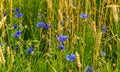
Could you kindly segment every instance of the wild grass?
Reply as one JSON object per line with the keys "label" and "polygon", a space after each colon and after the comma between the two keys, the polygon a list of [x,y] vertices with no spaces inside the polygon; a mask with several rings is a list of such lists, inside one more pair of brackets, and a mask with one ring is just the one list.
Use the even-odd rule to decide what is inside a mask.
{"label": "wild grass", "polygon": [[[3,72],[86,72],[88,66],[92,68],[92,72],[120,72],[120,18],[119,20],[120,14],[120,0],[1,0],[0,3],[0,39],[1,43],[0,48],[0,71]],[[64,43],[65,50],[61,50],[58,45],[64,44],[60,42],[56,39],[62,34],[68,37],[68,38]],[[38,22],[44,22],[48,25],[51,25],[51,28],[46,29],[42,28],[39,28],[36,26]],[[71,53],[75,54],[76,58],[73,62],[66,60],[66,56],[70,54]],[[16,12],[12,12],[12,10],[16,10],[17,7],[21,11],[17,12],[23,14],[23,16],[19,18],[15,17]],[[21,35],[17,38],[15,38],[13,34],[14,34],[18,31],[22,31]],[[88,14],[88,18],[82,18],[81,19],[80,14]],[[31,46],[33,49],[32,53],[27,53],[27,51]],[[12,27],[15,25],[19,26],[15,29]],[[89,72],[91,72],[90,69]]]}

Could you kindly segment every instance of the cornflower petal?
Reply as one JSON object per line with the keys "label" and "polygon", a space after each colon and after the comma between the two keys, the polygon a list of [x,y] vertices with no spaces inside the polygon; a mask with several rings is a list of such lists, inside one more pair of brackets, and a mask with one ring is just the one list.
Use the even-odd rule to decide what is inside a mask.
{"label": "cornflower petal", "polygon": [[21,10],[18,8],[16,8],[16,12],[19,12]]}
{"label": "cornflower petal", "polygon": [[84,18],[88,18],[88,14],[80,14],[80,17],[84,19]]}
{"label": "cornflower petal", "polygon": [[16,39],[17,38],[21,35],[22,31],[18,31],[13,35]]}
{"label": "cornflower petal", "polygon": [[65,49],[64,45],[58,45],[61,50],[65,50]]}
{"label": "cornflower petal", "polygon": [[86,72],[93,72],[92,68],[89,66],[86,67]]}
{"label": "cornflower petal", "polygon": [[102,26],[102,29],[101,27],[102,32],[106,32],[107,31],[107,27],[106,26]]}
{"label": "cornflower petal", "polygon": [[38,22],[36,26],[39,28],[44,27],[45,26],[45,22],[39,22],[39,24]]}
{"label": "cornflower petal", "polygon": [[15,23],[13,26],[14,30],[15,29],[18,27]]}
{"label": "cornflower petal", "polygon": [[19,18],[23,16],[23,14],[21,13],[17,14],[14,16]]}
{"label": "cornflower petal", "polygon": [[61,36],[57,37],[57,40],[63,43],[66,39],[67,41],[67,36],[59,35]]}
{"label": "cornflower petal", "polygon": [[75,60],[76,56],[72,53],[71,54],[66,56],[66,60],[73,62]]}
{"label": "cornflower petal", "polygon": [[33,48],[32,47],[28,49],[27,52],[29,54],[33,52]]}

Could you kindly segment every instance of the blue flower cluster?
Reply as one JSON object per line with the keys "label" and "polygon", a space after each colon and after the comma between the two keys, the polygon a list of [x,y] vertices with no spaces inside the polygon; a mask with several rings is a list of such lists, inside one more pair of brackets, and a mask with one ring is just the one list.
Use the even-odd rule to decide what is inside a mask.
{"label": "blue flower cluster", "polygon": [[17,9],[12,9],[12,12],[17,12],[17,14],[20,10],[20,8],[15,8]]}
{"label": "blue flower cluster", "polygon": [[88,66],[86,68],[86,72],[93,72],[92,67]]}
{"label": "blue flower cluster", "polygon": [[15,17],[19,18],[23,16],[22,12],[21,14],[20,12],[20,8],[18,8],[14,9],[16,10],[12,9],[12,13],[16,12]]}
{"label": "blue flower cluster", "polygon": [[[69,38],[67,36],[63,36],[62,33],[58,38],[57,36],[57,40],[63,43],[61,44],[63,45],[58,45],[61,50],[65,50],[64,44],[64,40],[65,41]],[[72,53],[71,54],[66,56],[66,60],[73,62],[75,60],[76,56]]]}
{"label": "blue flower cluster", "polygon": [[17,38],[21,35],[22,31],[17,31],[14,35],[15,38]]}
{"label": "blue flower cluster", "polygon": [[106,26],[102,26],[101,28],[102,32],[106,32],[107,31],[107,27]]}
{"label": "blue flower cluster", "polygon": [[31,54],[33,52],[33,48],[31,46],[27,51],[28,54]]}
{"label": "blue flower cluster", "polygon": [[14,30],[15,29],[18,27],[15,23],[13,26]]}
{"label": "blue flower cluster", "polygon": [[48,25],[44,22],[39,22],[39,24],[38,22],[36,26],[39,28],[45,28],[46,29],[51,28],[51,25]]}
{"label": "blue flower cluster", "polygon": [[19,18],[23,16],[23,14],[22,13],[18,13],[14,16],[18,18]]}
{"label": "blue flower cluster", "polygon": [[58,45],[58,46],[61,50],[65,50],[65,49],[64,45]]}
{"label": "blue flower cluster", "polygon": [[80,14],[80,17],[84,19],[87,18],[88,18],[88,14]]}
{"label": "blue flower cluster", "polygon": [[4,13],[4,16],[8,15],[6,14],[8,13]]}
{"label": "blue flower cluster", "polygon": [[73,62],[75,60],[76,56],[72,53],[71,54],[66,56],[66,60]]}
{"label": "blue flower cluster", "polygon": [[57,37],[57,40],[63,43],[65,43],[63,42],[67,40],[67,36],[59,35],[61,36]]}
{"label": "blue flower cluster", "polygon": [[63,45],[59,45],[59,47],[61,50],[65,50],[64,44],[64,40],[65,42],[67,40],[67,36],[59,35],[61,36],[57,37],[57,40],[63,43],[61,44]]}

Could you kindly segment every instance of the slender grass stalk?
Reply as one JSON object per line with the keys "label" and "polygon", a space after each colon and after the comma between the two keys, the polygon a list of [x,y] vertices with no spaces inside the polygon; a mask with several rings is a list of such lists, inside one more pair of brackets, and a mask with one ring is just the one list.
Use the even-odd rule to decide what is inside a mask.
{"label": "slender grass stalk", "polygon": [[12,71],[14,60],[14,55],[10,47],[7,47],[7,53],[9,62],[8,71]]}
{"label": "slender grass stalk", "polygon": [[96,37],[95,40],[95,44],[93,49],[94,51],[93,55],[94,53],[93,58],[94,62],[93,60],[94,66],[97,66],[97,59],[99,54],[100,44],[102,36],[102,32],[99,32]]}
{"label": "slender grass stalk", "polygon": [[58,29],[58,33],[59,35],[63,33],[63,28],[61,24],[61,22],[63,19],[61,9],[59,9],[58,12],[59,17],[58,26],[57,25]]}
{"label": "slender grass stalk", "polygon": [[82,63],[81,65],[80,58],[78,52],[76,52],[76,58],[77,66],[79,70],[80,71],[81,71]]}
{"label": "slender grass stalk", "polygon": [[2,62],[2,64],[5,64],[5,59],[2,51],[2,47],[0,47],[0,62]]}

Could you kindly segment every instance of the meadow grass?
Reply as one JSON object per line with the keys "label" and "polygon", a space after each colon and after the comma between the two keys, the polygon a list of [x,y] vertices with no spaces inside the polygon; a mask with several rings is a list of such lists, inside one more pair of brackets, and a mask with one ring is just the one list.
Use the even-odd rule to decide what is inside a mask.
{"label": "meadow grass", "polygon": [[[120,18],[119,20],[120,12],[120,0],[0,0],[0,36],[0,72],[120,72]],[[68,39],[63,42],[59,42],[61,41],[57,38],[61,35],[62,35]],[[40,25],[40,22],[45,22],[42,24],[48,24],[44,27],[41,27],[41,28],[37,26],[38,22]],[[62,45],[64,46],[64,48],[59,46]],[[14,24],[15,26],[16,24],[17,28],[15,28]],[[74,54],[70,56],[70,54]],[[70,60],[68,59],[71,58]]]}

